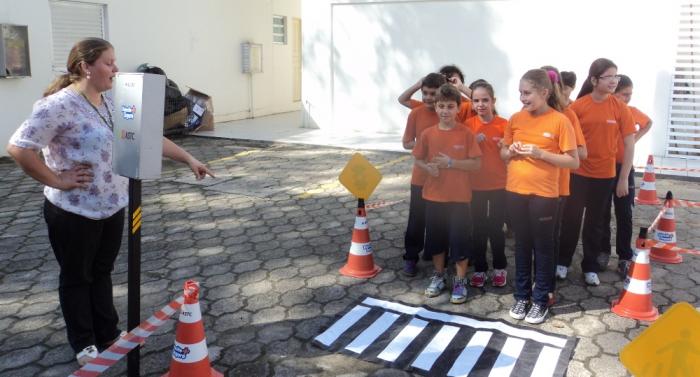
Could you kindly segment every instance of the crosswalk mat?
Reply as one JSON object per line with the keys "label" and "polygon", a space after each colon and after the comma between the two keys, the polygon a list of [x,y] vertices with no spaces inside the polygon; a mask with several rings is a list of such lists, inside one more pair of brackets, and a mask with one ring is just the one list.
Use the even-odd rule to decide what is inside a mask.
{"label": "crosswalk mat", "polygon": [[557,377],[564,376],[576,344],[577,338],[550,333],[529,327],[513,325],[501,320],[494,320],[457,313],[435,310],[426,306],[418,307],[398,302],[379,299],[365,296],[350,306],[338,319],[314,339],[314,344],[329,351],[347,354],[369,361],[427,376],[479,376],[489,377],[510,376]]}

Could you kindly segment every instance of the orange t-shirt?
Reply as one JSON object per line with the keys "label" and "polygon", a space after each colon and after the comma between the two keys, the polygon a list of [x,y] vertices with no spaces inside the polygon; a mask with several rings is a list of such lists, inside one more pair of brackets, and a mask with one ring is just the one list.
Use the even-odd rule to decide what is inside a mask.
{"label": "orange t-shirt", "polygon": [[[429,162],[441,152],[454,160],[464,160],[481,156],[481,151],[472,132],[464,124],[457,123],[455,127],[449,130],[443,130],[437,126],[429,128],[422,133],[413,153],[417,159]],[[423,198],[430,201],[439,202],[451,202],[470,203],[472,196],[469,175],[468,171],[454,168],[439,169],[439,177],[427,176],[423,189]]]}
{"label": "orange t-shirt", "polygon": [[[524,144],[532,144],[544,151],[559,154],[576,149],[575,137],[573,129],[567,117],[558,111],[551,109],[545,113],[535,117],[529,111],[520,111],[512,116],[506,127],[503,141],[506,146],[518,141]],[[559,196],[559,168],[545,161],[528,157],[513,157],[508,164],[506,190],[512,192],[524,195],[535,195],[543,197],[555,198]]]}
{"label": "orange t-shirt", "polygon": [[504,189],[506,184],[506,167],[505,163],[500,156],[500,142],[503,137],[504,131],[508,121],[502,117],[496,116],[488,123],[483,123],[478,116],[473,116],[467,120],[466,125],[478,139],[478,134],[484,134],[485,139],[478,144],[482,152],[481,166],[480,170],[470,172],[470,177],[472,189],[478,191],[482,191]]}
{"label": "orange t-shirt", "polygon": [[[632,114],[634,125],[635,123],[635,133],[642,129],[646,128],[650,124],[651,120],[648,116],[636,108],[631,106],[628,106]],[[624,145],[623,138],[618,136],[618,147],[616,157],[616,163],[622,164],[624,157]]]}
{"label": "orange t-shirt", "polygon": [[588,153],[587,159],[581,161],[580,167],[573,173],[592,178],[615,178],[615,157],[617,150],[618,137],[630,135],[635,132],[634,123],[631,112],[625,104],[612,95],[608,95],[606,99],[601,102],[594,102],[590,94],[576,100],[570,107],[578,116],[586,142]]}
{"label": "orange t-shirt", "polygon": [[[581,146],[585,147],[586,145],[584,136],[582,132],[580,124],[578,118],[574,112],[567,106],[562,113],[569,119],[573,127],[577,147]],[[559,191],[559,196],[570,196],[570,169],[566,168],[560,168]]]}
{"label": "orange t-shirt", "polygon": [[[439,118],[436,112],[432,109],[424,106],[420,106],[411,110],[407,122],[402,141],[404,144],[413,141],[418,141],[423,131],[439,123]],[[412,173],[411,184],[419,186],[423,185],[427,176],[427,172],[414,164]]]}
{"label": "orange t-shirt", "polygon": [[[472,102],[467,98],[463,97],[460,105],[460,109],[457,115],[458,122],[463,123],[469,118],[476,115],[475,111],[473,111],[472,106]],[[409,105],[412,110],[424,105],[424,103],[418,100],[410,99],[409,101]]]}

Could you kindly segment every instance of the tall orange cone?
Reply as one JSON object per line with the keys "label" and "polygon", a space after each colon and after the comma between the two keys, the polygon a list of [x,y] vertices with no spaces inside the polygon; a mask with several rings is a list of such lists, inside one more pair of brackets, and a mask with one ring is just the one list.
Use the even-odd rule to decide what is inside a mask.
{"label": "tall orange cone", "polygon": [[351,245],[348,255],[348,259],[346,265],[339,270],[342,275],[358,278],[370,278],[375,276],[381,271],[380,267],[374,264],[372,247],[370,243],[369,231],[365,208],[364,199],[358,199],[358,204],[357,213],[353,230]]}
{"label": "tall orange cone", "polygon": [[645,321],[655,321],[659,316],[657,308],[653,306],[652,297],[651,269],[649,259],[649,246],[646,239],[647,235],[647,228],[641,228],[639,236],[636,242],[635,257],[626,277],[623,291],[619,299],[613,301],[612,306],[612,312],[620,316]]}
{"label": "tall orange cone", "polygon": [[[676,234],[676,227],[674,215],[673,198],[672,192],[668,190],[664,204],[664,209],[661,215],[655,234],[654,239],[668,245],[675,246],[677,241]],[[676,251],[652,247],[650,256],[653,261],[671,264],[677,264],[683,261],[682,256]]]}
{"label": "tall orange cone", "polygon": [[655,184],[655,175],[654,168],[653,155],[649,155],[646,167],[643,175],[643,179],[640,185],[639,195],[635,198],[635,202],[640,204],[653,205],[661,204],[657,196]]}
{"label": "tall orange cone", "polygon": [[169,372],[162,377],[223,377],[223,374],[211,368],[208,353],[202,320],[200,306],[198,301],[199,285],[197,282],[189,280],[184,284],[185,292],[185,300],[180,312],[179,321],[176,332],[176,338],[172,353],[172,358]]}

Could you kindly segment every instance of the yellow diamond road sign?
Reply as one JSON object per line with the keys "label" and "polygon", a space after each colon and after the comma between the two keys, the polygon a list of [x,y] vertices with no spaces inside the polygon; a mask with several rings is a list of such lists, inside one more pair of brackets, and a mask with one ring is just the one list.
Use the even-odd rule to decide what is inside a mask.
{"label": "yellow diamond road sign", "polygon": [[620,351],[620,359],[624,366],[636,377],[657,377],[668,376],[683,377],[700,376],[700,313],[691,305],[685,302],[681,302],[674,305],[648,328]]}
{"label": "yellow diamond road sign", "polygon": [[382,178],[381,174],[361,153],[355,153],[342,171],[339,177],[340,182],[355,196],[359,199],[368,199]]}

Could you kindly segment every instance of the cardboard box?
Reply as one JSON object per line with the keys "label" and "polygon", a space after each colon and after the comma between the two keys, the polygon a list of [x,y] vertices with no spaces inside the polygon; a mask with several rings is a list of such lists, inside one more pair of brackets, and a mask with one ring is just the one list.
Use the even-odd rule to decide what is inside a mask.
{"label": "cardboard box", "polygon": [[213,107],[213,103],[210,96],[197,90],[190,88],[185,97],[192,103],[192,107],[185,124],[186,127],[193,131],[210,131],[214,130]]}
{"label": "cardboard box", "polygon": [[180,110],[176,112],[169,115],[164,116],[164,122],[163,129],[168,130],[179,126],[183,126],[187,119],[188,113],[188,109],[189,108],[185,107]]}

